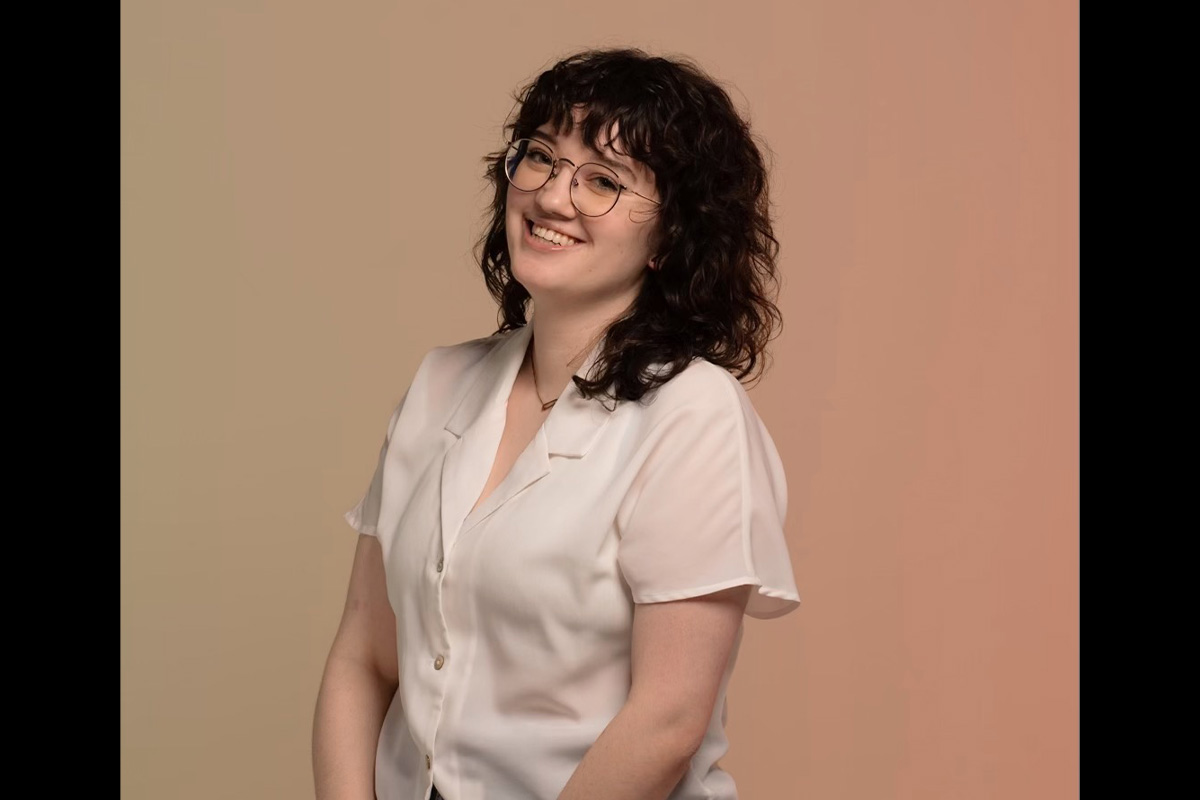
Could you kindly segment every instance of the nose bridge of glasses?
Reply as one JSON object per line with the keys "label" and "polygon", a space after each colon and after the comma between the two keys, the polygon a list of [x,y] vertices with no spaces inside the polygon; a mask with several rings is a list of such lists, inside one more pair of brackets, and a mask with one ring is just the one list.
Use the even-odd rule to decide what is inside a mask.
{"label": "nose bridge of glasses", "polygon": [[579,168],[571,159],[564,157],[554,157],[549,175],[547,179],[547,183],[553,180],[560,173],[560,164],[564,162],[570,164],[572,168],[571,172],[572,182],[574,181],[574,177]]}
{"label": "nose bridge of glasses", "polygon": [[[615,206],[624,188],[615,172],[593,161],[585,161],[578,164],[570,158],[558,156],[553,150],[544,143],[527,140],[524,148],[518,149],[516,163],[523,162],[524,151],[531,144],[536,144],[551,161],[538,188],[520,189],[524,191],[557,194],[553,187],[554,180],[563,170],[559,167],[563,161],[571,165],[566,192],[570,204],[577,211],[586,216],[601,216]],[[601,195],[593,186],[591,192],[584,191],[582,196],[577,196],[577,189],[582,187],[577,175],[582,167],[590,167],[605,175],[618,188],[610,197],[604,196],[605,203],[600,200]],[[506,165],[506,172],[511,182],[516,180]],[[556,204],[560,201],[547,199],[552,203]],[[606,206],[603,210],[599,210],[601,204]]]}
{"label": "nose bridge of glasses", "polygon": [[[541,184],[535,191],[539,198],[538,202],[550,208],[558,209],[559,213],[563,213],[568,207],[578,211],[574,190],[576,166],[569,159],[552,157],[551,167]],[[556,182],[555,178],[564,171],[560,165],[564,161],[572,165],[572,170],[567,174],[566,189],[556,188],[563,182]]]}

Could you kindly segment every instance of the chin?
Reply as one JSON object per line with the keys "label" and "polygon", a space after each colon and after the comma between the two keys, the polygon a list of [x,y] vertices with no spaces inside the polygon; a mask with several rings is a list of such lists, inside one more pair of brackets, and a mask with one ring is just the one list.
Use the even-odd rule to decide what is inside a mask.
{"label": "chin", "polygon": [[562,274],[545,268],[546,265],[539,265],[523,258],[519,255],[512,258],[511,267],[514,278],[530,292],[531,296],[541,291],[554,291],[562,286]]}

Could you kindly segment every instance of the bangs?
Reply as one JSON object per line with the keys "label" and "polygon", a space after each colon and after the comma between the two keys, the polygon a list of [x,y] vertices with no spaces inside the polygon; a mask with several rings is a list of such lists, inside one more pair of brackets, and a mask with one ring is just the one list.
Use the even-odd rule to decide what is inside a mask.
{"label": "bangs", "polygon": [[[595,69],[592,65],[568,63],[542,74],[519,100],[520,108],[517,119],[506,126],[513,138],[529,137],[539,126],[549,124],[558,134],[569,135],[575,127],[574,109],[581,108],[580,137],[592,149],[601,152],[609,148],[621,154],[652,166],[651,133],[656,127],[655,112],[661,103],[652,90],[653,82],[647,81],[645,75],[622,74],[612,69]],[[610,137],[615,125],[620,146]]]}

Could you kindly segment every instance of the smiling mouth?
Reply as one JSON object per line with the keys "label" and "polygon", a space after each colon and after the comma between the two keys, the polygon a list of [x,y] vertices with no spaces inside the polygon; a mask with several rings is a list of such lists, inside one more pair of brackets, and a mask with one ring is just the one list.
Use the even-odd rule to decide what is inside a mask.
{"label": "smiling mouth", "polygon": [[535,224],[531,220],[525,219],[525,226],[531,237],[540,242],[553,246],[561,248],[565,248],[580,244],[579,240],[551,230]]}

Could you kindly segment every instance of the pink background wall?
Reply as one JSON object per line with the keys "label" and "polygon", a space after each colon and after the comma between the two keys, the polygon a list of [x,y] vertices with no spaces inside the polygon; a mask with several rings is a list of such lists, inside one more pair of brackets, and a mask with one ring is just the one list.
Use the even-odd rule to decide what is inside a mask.
{"label": "pink background wall", "polygon": [[485,199],[479,158],[498,144],[514,90],[558,57],[585,46],[626,44],[692,56],[723,82],[772,148],[785,325],[766,377],[750,394],[782,453],[790,484],[788,534],[803,607],[781,621],[750,620],[730,695],[728,768],[747,798],[1059,799],[1078,795],[1078,4],[1065,2],[810,0],[802,3],[609,1],[592,7],[548,2],[435,4],[126,0],[122,4],[122,777],[126,799],[310,797],[309,736],[318,677],[340,613],[356,534],[340,518],[368,481],[386,420],[426,349],[490,333],[496,316],[469,254]]}

